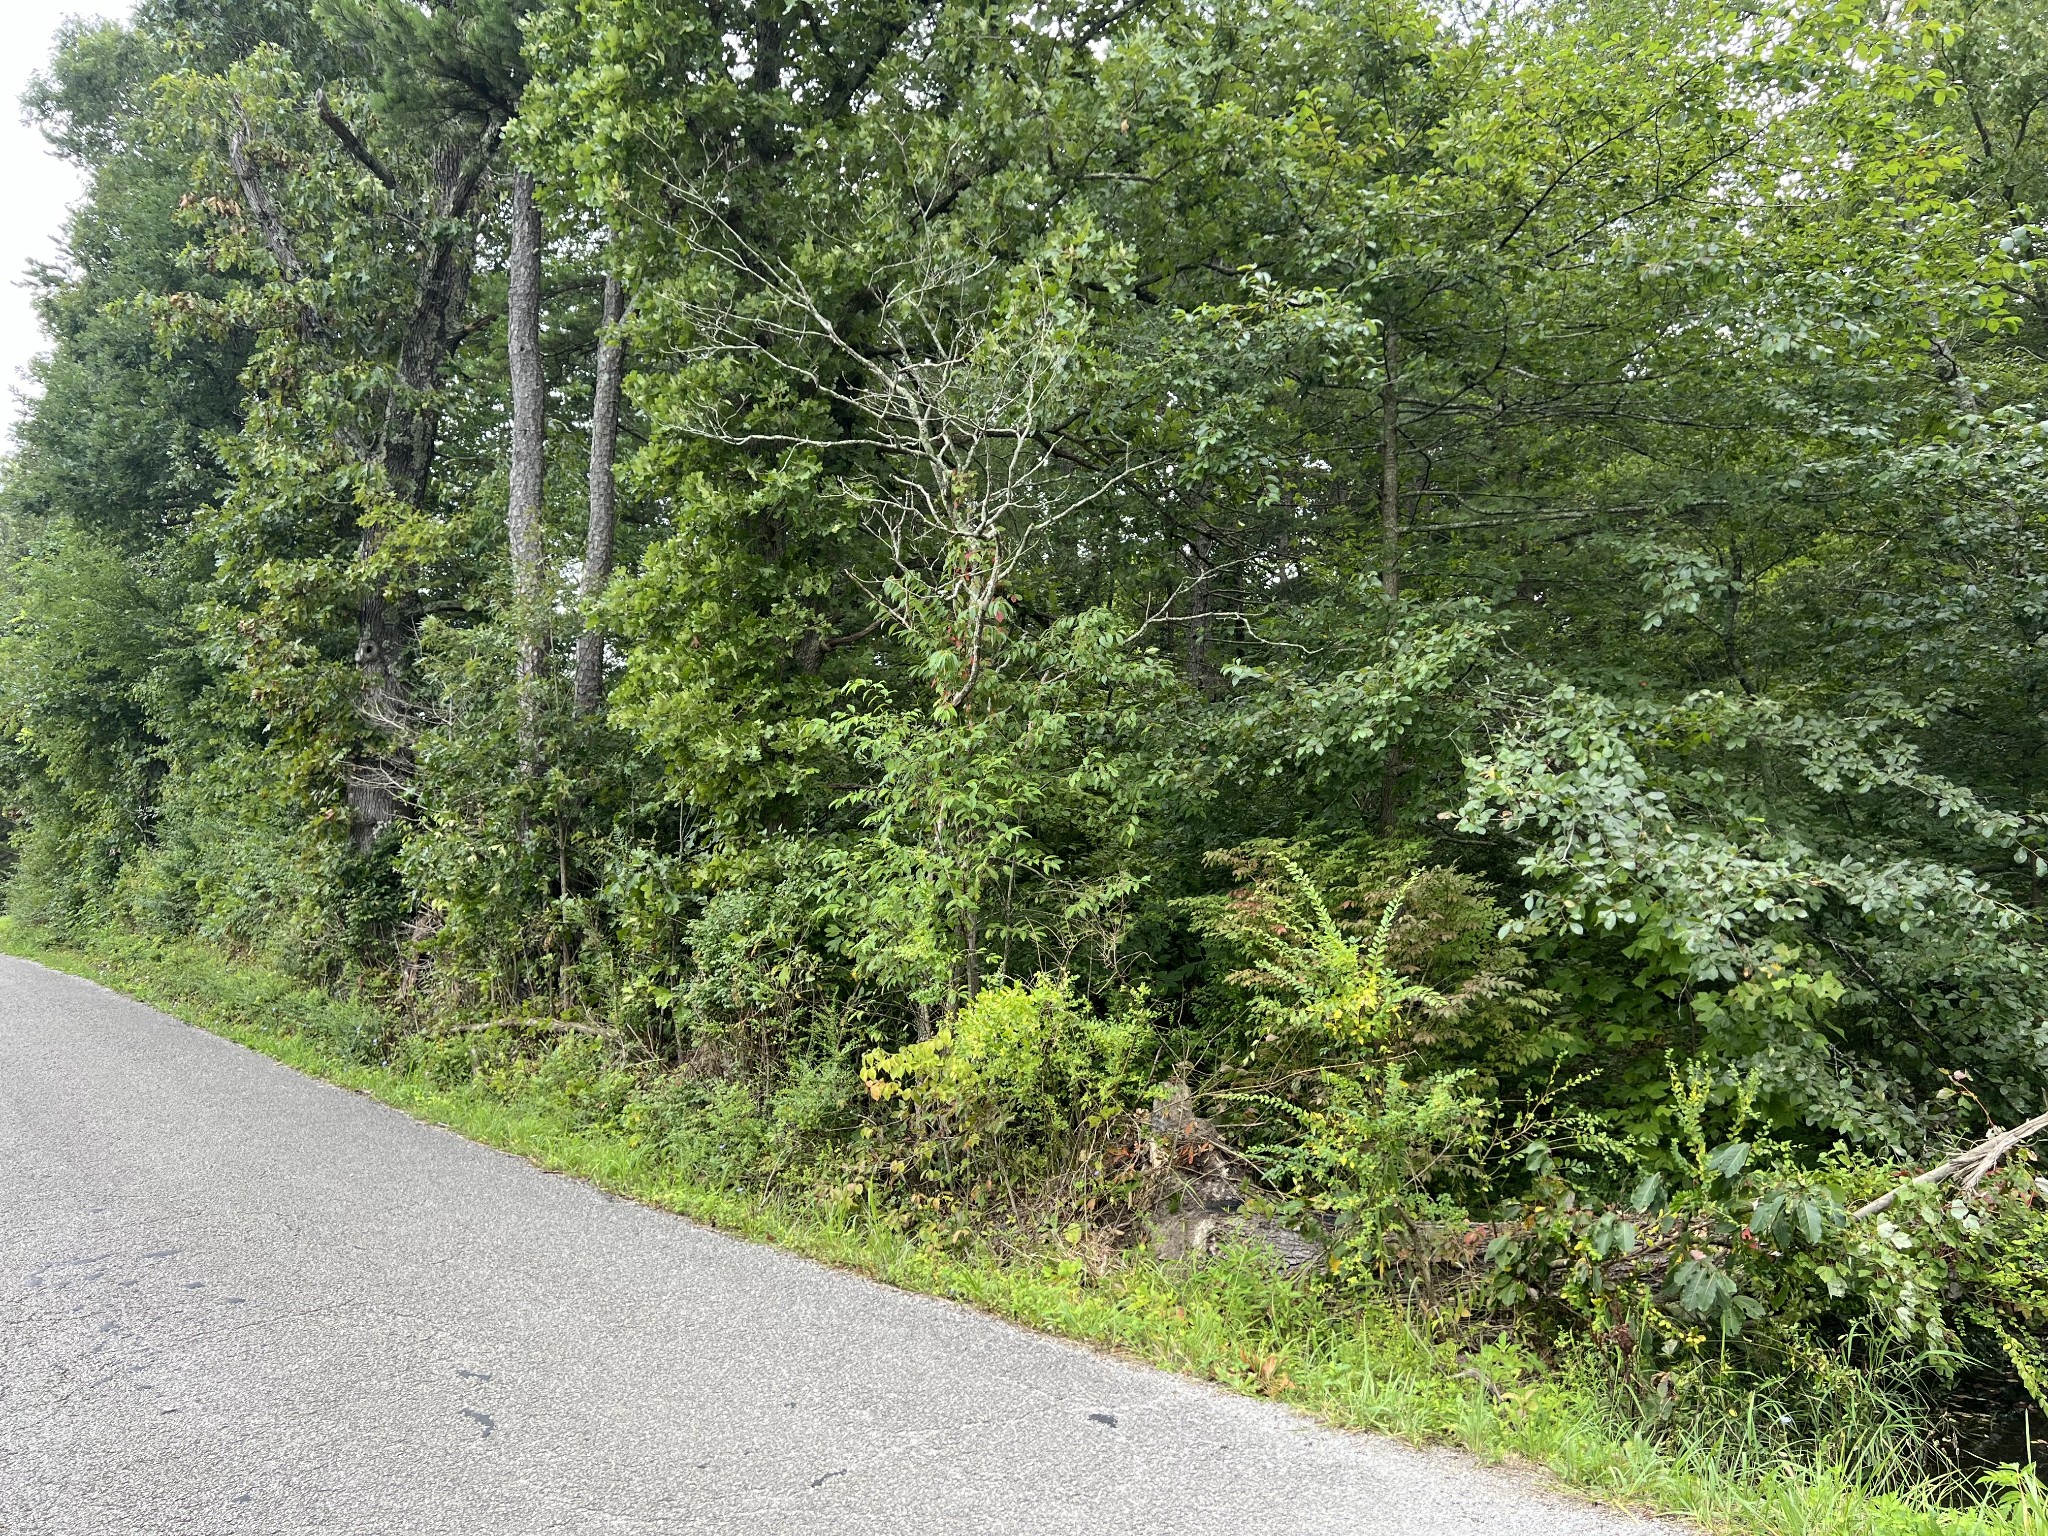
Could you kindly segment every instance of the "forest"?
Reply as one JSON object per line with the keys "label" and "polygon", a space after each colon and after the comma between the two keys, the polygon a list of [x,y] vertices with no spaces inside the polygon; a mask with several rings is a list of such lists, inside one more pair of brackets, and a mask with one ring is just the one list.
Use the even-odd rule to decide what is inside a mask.
{"label": "forest", "polygon": [[450,1082],[552,1084],[590,1118],[705,1182],[849,1208],[922,1242],[1071,1265],[1081,1284],[1143,1264],[1253,1266],[1333,1319],[1388,1306],[1436,1340],[1488,1340],[1583,1383],[1650,1442],[1734,1423],[1703,1455],[1845,1466],[1878,1493],[2048,1500],[2024,1469],[2048,1422],[2048,1055],[2048,12],[2031,0],[1047,0],[1011,12],[969,0],[141,0],[129,23],[71,25],[24,106],[90,188],[34,286],[48,342],[0,481],[0,867],[12,920],[55,935],[152,934],[269,965],[380,1010],[346,1050]]}

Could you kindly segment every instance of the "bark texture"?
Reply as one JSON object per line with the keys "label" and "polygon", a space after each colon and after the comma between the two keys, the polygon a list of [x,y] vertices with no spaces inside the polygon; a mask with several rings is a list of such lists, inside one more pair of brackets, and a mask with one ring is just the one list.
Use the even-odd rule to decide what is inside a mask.
{"label": "bark texture", "polygon": [[547,577],[542,518],[545,472],[545,380],[540,351],[541,223],[532,175],[521,170],[512,176],[507,321],[512,417],[508,527],[519,650],[516,681],[521,753],[528,773],[539,771],[541,754],[539,693],[548,649]]}
{"label": "bark texture", "polygon": [[597,350],[590,438],[588,497],[589,512],[580,593],[585,616],[576,647],[573,708],[578,717],[594,714],[603,705],[605,636],[589,617],[590,609],[609,583],[613,567],[616,524],[616,452],[624,366],[624,345],[618,329],[625,315],[624,287],[616,277],[606,277],[602,305],[602,329]]}
{"label": "bark texture", "polygon": [[[1390,319],[1383,330],[1383,382],[1381,394],[1379,511],[1380,515],[1382,586],[1391,610],[1400,593],[1401,561],[1399,424],[1399,333]],[[1383,836],[1395,831],[1399,779],[1402,768],[1398,741],[1389,741],[1383,765],[1380,791],[1379,824]]]}
{"label": "bark texture", "polygon": [[1381,393],[1380,476],[1379,510],[1380,514],[1382,581],[1384,593],[1390,600],[1400,595],[1400,553],[1399,374],[1399,337],[1390,321],[1383,331],[1384,380]]}
{"label": "bark texture", "polygon": [[[474,144],[445,140],[432,154],[426,200],[431,216],[395,373],[373,457],[394,500],[411,509],[425,508],[430,498],[439,424],[437,393],[468,299],[476,239],[473,211],[477,187],[496,146],[500,127],[492,122]],[[365,575],[358,601],[359,710],[377,735],[349,764],[347,796],[353,843],[367,851],[401,815],[403,786],[409,775],[409,698],[403,670],[411,636],[411,618],[376,569],[385,531],[375,520],[358,528],[358,558]]]}

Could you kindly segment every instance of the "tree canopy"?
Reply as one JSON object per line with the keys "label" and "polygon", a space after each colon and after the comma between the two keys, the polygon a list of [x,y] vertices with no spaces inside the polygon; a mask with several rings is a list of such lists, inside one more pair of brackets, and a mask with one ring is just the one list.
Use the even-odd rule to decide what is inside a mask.
{"label": "tree canopy", "polygon": [[[50,343],[1,485],[0,778],[10,902],[24,916],[192,933],[444,1014],[604,1020],[642,1059],[774,1091],[829,1067],[848,1111],[931,1116],[1028,1077],[1006,1133],[1054,1147],[1053,1108],[1190,1092],[1226,1123],[1254,1100],[1322,1230],[1358,1217],[1298,1116],[1377,1115],[1439,1145],[1470,1094],[1501,1139],[1436,1166],[1467,1209],[1518,1210],[1553,1176],[1611,1202],[1689,1167],[1710,1187],[1708,1149],[1769,1142],[1784,1169],[1911,1166],[2048,1108],[2048,699],[2048,24],[2024,1],[1554,0],[1484,8],[1394,0],[1055,1],[1015,12],[951,0],[144,0],[133,21],[67,31],[28,108],[91,185],[37,291]],[[1734,1301],[1679,1275],[1677,1315],[1741,1320]]]}

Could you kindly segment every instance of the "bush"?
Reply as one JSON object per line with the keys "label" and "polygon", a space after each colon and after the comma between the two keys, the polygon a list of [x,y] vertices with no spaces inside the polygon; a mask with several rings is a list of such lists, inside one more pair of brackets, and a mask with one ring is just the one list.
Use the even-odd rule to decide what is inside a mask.
{"label": "bush", "polygon": [[667,1074],[627,1104],[623,1123],[632,1139],[701,1181],[728,1187],[742,1183],[762,1171],[772,1140],[771,1124],[746,1084],[730,1079],[706,1079],[683,1074]]}
{"label": "bush", "polygon": [[1135,1079],[1152,1036],[1140,1008],[1132,1007],[1102,1019],[1077,998],[1066,980],[1041,976],[1029,986],[1014,981],[983,990],[930,1039],[894,1051],[872,1050],[862,1058],[861,1077],[874,1101],[897,1101],[923,1123],[973,1137],[992,1139],[1008,1133],[1047,1135],[1118,1108],[1137,1086]]}
{"label": "bush", "polygon": [[932,1038],[895,1050],[870,1050],[861,1061],[861,1078],[871,1101],[894,1112],[893,1139],[879,1125],[866,1128],[878,1154],[868,1164],[867,1178],[904,1181],[911,1207],[949,1204],[959,1195],[984,1206],[1001,1195],[1014,1218],[1097,1205],[1105,1172],[1107,1131],[1139,1095],[1150,1065],[1154,1031],[1142,996],[1130,997],[1107,1018],[1093,1012],[1064,979],[1041,976],[1028,986],[1014,981],[988,988],[957,1012]]}
{"label": "bush", "polygon": [[830,1161],[832,1149],[849,1139],[859,1123],[860,1080],[844,1060],[836,1057],[792,1062],[779,1086],[763,1100],[752,1083],[737,1077],[709,1077],[685,1071],[664,1073],[644,1080],[623,1104],[619,1120],[631,1143],[696,1178],[727,1188],[755,1180],[774,1181]]}
{"label": "bush", "polygon": [[787,890],[750,883],[715,893],[686,931],[691,964],[678,989],[659,995],[674,1011],[681,1037],[696,1049],[718,1059],[722,1068],[768,1084],[779,1074],[801,1039],[835,1030],[839,1004],[824,983],[820,958],[804,941],[803,927]]}
{"label": "bush", "polygon": [[1531,972],[1524,951],[1498,937],[1507,917],[1484,883],[1453,869],[1423,864],[1421,845],[1356,838],[1333,847],[1267,840],[1209,854],[1207,863],[1228,871],[1236,882],[1228,894],[1182,901],[1224,985],[1209,990],[1207,1014],[1222,1023],[1247,1065],[1269,1076],[1361,1056],[1408,1059],[1428,1071],[1470,1069],[1485,1087],[1513,1068],[1555,1053],[1560,1043],[1544,1025],[1552,996],[1529,984]]}
{"label": "bush", "polygon": [[796,1061],[768,1101],[767,1112],[776,1159],[781,1166],[797,1167],[853,1133],[858,1124],[863,1085],[857,1072],[841,1057]]}
{"label": "bush", "polygon": [[[2008,1380],[2016,1398],[2048,1399],[2048,1181],[2031,1174],[2025,1149],[1972,1190],[1920,1183],[1840,1149],[1816,1167],[1803,1164],[1785,1146],[1733,1139],[1710,1146],[1701,1125],[1709,1084],[1696,1071],[1673,1082],[1684,1136],[1662,1169],[1644,1172],[1626,1201],[1606,1200],[1572,1183],[1545,1146],[1530,1149],[1537,1176],[1529,1197],[1502,1212],[1487,1253],[1494,1301],[1545,1323],[1551,1337],[1590,1339],[1664,1402],[1739,1379],[1751,1395],[1760,1382],[1826,1379],[1842,1369],[1883,1375],[1897,1392],[1932,1397],[1968,1370]],[[1825,1420],[1839,1409],[1824,1392],[1803,1392],[1804,1412]],[[1891,1197],[1880,1211],[1871,1195]]]}
{"label": "bush", "polygon": [[1467,1210],[1442,1190],[1447,1180],[1470,1182],[1479,1175],[1478,1159],[1488,1140],[1489,1113],[1485,1101],[1472,1091],[1472,1074],[1459,1071],[1410,1085],[1398,1066],[1390,1065],[1364,1075],[1319,1074],[1320,1102],[1309,1108],[1278,1098],[1260,1098],[1297,1132],[1294,1141],[1253,1147],[1266,1179],[1280,1192],[1276,1212],[1298,1230],[1328,1246],[1328,1270],[1347,1281],[1384,1280],[1397,1268],[1425,1288],[1432,1288],[1440,1241],[1436,1228],[1463,1226]]}

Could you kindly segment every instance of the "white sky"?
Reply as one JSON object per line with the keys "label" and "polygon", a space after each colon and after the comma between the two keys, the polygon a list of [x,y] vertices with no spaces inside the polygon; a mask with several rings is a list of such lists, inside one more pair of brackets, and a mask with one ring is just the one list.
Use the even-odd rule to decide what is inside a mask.
{"label": "white sky", "polygon": [[5,218],[0,218],[0,420],[9,430],[19,414],[18,392],[25,387],[22,370],[43,347],[28,293],[20,286],[30,261],[52,259],[66,211],[83,190],[74,169],[50,153],[40,133],[21,122],[19,100],[32,75],[45,66],[59,22],[70,16],[117,17],[130,13],[129,0],[0,0],[0,189],[4,189]]}

